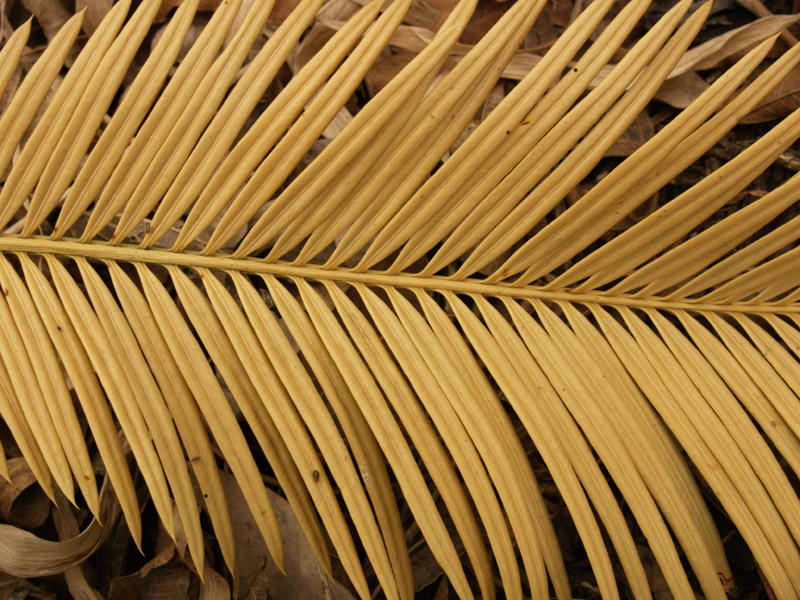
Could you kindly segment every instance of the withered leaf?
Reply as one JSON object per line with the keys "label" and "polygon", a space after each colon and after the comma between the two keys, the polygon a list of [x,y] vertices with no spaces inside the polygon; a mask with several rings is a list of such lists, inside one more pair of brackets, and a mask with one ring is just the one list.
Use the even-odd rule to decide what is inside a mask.
{"label": "withered leaf", "polygon": [[629,156],[648,141],[655,133],[653,124],[646,112],[642,112],[634,121],[623,134],[606,153],[606,156],[623,157]]}
{"label": "withered leaf", "polygon": [[742,123],[753,124],[783,118],[800,106],[800,70],[795,67],[779,85],[768,94],[756,108],[741,121]]}

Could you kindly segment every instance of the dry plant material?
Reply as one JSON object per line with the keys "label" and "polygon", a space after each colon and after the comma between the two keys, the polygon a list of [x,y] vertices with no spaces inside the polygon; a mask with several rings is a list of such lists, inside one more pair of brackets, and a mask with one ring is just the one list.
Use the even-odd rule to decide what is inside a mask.
{"label": "dry plant material", "polygon": [[51,504],[38,486],[30,487],[37,481],[24,458],[19,457],[8,460],[8,481],[0,483],[0,516],[6,523],[24,529],[36,529],[44,523],[50,514]]}
{"label": "dry plant material", "polygon": [[97,28],[110,10],[112,6],[111,0],[76,0],[76,12],[86,9],[83,24],[84,31],[91,35],[95,32]]}
{"label": "dry plant material", "polygon": [[708,89],[709,86],[703,78],[694,71],[687,71],[687,72],[665,81],[654,97],[654,98],[670,105],[676,108],[682,109],[686,108]]}
{"label": "dry plant material", "polygon": [[742,119],[742,123],[760,123],[785,117],[800,106],[800,70],[794,69],[779,86],[770,92],[767,96],[752,112]]}
{"label": "dry plant material", "polygon": [[[98,584],[81,563],[104,543],[121,515],[133,546],[149,547],[139,498],[160,518],[155,556],[107,586],[111,599],[160,588],[180,598],[303,597],[322,587],[329,597],[409,600],[444,573],[435,597],[525,598],[569,600],[577,584],[610,600],[626,597],[725,600],[744,575],[731,568],[718,524],[734,528],[748,546],[765,586],[780,600],[800,597],[800,502],[793,486],[800,468],[799,175],[758,195],[747,188],[800,137],[800,111],[791,105],[800,47],[761,67],[780,31],[799,17],[767,17],[688,50],[710,10],[709,3],[687,17],[691,0],[680,1],[639,39],[629,42],[649,3],[633,0],[609,17],[614,0],[596,0],[584,8],[537,0],[491,5],[465,0],[437,8],[409,0],[262,2],[227,0],[199,28],[199,0],[182,1],[156,40],[148,34],[166,10],[157,0],[94,3],[61,25],[51,6],[30,5],[50,43],[30,68],[20,69],[32,24],[21,25],[0,50],[0,173],[0,415],[15,444],[0,454],[0,518],[33,527],[12,517],[19,490],[37,480],[61,541],[48,541],[11,524],[0,525],[0,570],[22,579],[63,572],[71,594],[96,598]],[[783,119],[740,153],[673,195],[674,181],[731,131],[743,116],[776,109]],[[535,49],[525,46],[544,11],[563,32]],[[657,96],[684,110],[655,122],[645,110]],[[574,547],[579,539],[591,576],[575,575]],[[712,83],[698,83],[697,70],[721,68]],[[81,30],[93,32],[76,57],[72,51]],[[197,38],[186,52],[180,46],[191,31]]]}

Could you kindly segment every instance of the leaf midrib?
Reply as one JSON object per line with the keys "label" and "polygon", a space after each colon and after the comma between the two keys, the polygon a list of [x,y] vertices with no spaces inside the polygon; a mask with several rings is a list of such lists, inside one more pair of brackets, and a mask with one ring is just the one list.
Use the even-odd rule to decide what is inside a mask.
{"label": "leaf midrib", "polygon": [[297,266],[284,262],[268,262],[252,258],[234,258],[220,254],[208,256],[194,252],[176,252],[161,249],[143,248],[131,245],[112,245],[99,241],[85,243],[69,239],[56,240],[41,236],[24,238],[14,235],[0,235],[0,252],[39,254],[50,254],[66,258],[83,257],[89,260],[131,262],[199,268],[222,271],[236,271],[247,274],[268,274],[282,277],[337,281],[345,283],[361,283],[372,286],[426,289],[430,291],[450,291],[458,294],[479,295],[490,297],[534,298],[546,301],[562,301],[585,304],[589,303],[610,306],[723,313],[777,314],[800,313],[800,304],[785,305],[770,303],[752,305],[745,302],[731,303],[705,303],[697,301],[676,301],[657,296],[642,298],[629,294],[592,294],[550,290],[530,285],[517,287],[509,284],[488,284],[476,279],[453,280],[438,276],[423,277],[412,274],[395,275],[374,271],[357,273],[345,268],[325,269],[315,266]]}

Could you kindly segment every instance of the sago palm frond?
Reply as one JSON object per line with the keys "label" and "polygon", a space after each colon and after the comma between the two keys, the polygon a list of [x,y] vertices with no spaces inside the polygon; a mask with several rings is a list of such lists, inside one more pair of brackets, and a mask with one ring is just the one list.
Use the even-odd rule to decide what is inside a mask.
{"label": "sago palm frond", "polygon": [[[352,94],[398,27],[412,0],[370,1],[299,71],[251,125],[247,120],[323,3],[304,0],[239,73],[271,10],[271,1],[255,2],[226,43],[241,0],[225,0],[177,68],[175,59],[199,3],[185,0],[121,100],[115,97],[161,3],[145,0],[129,18],[130,0],[120,0],[76,56],[48,104],[44,100],[76,42],[82,15],[67,22],[18,85],[0,118],[0,252],[0,413],[44,491],[55,499],[56,487],[100,517],[102,501],[78,416],[83,415],[135,541],[142,540],[139,507],[123,444],[128,444],[166,530],[174,535],[178,516],[199,573],[204,561],[199,506],[207,512],[226,563],[233,569],[234,539],[214,450],[235,476],[276,563],[282,560],[281,534],[254,458],[226,391],[233,397],[325,570],[334,552],[362,599],[370,596],[359,552],[365,553],[387,599],[413,598],[412,571],[396,498],[398,490],[459,597],[474,597],[464,567],[469,563],[483,598],[494,598],[496,570],[507,598],[523,597],[518,552],[534,599],[572,597],[553,524],[512,417],[523,425],[570,511],[604,598],[619,598],[613,553],[636,599],[650,598],[648,581],[619,496],[643,533],[676,599],[693,600],[692,576],[707,599],[723,600],[734,576],[697,480],[702,479],[744,538],[777,599],[800,596],[800,502],[783,467],[800,474],[800,261],[798,217],[774,224],[800,197],[800,175],[729,215],[711,219],[800,136],[800,112],[793,113],[734,159],[614,238],[607,233],[701,156],[762,100],[800,60],[800,46],[790,50],[739,91],[776,39],[761,42],[714,82],[704,94],[574,203],[562,204],[653,97],[686,50],[707,16],[710,3],[684,20],[691,1],[681,0],[614,67],[606,68],[648,6],[646,0],[633,0],[589,43],[612,1],[595,0],[457,150],[440,162],[484,101],[544,6],[544,0],[519,0],[473,50],[440,75],[476,4],[460,0],[430,44],[357,115],[298,176],[294,169]],[[22,26],[0,51],[0,97],[13,78],[31,28]],[[439,497],[459,538],[448,529],[434,497]]]}

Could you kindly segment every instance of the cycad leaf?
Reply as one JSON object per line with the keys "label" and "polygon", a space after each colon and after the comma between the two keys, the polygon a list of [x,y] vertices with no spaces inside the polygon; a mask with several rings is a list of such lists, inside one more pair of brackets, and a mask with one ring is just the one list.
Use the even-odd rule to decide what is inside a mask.
{"label": "cycad leaf", "polygon": [[[800,339],[798,217],[779,221],[800,199],[798,176],[723,218],[718,213],[797,139],[798,110],[731,161],[618,235],[616,225],[705,153],[798,64],[800,49],[790,49],[735,94],[767,55],[775,38],[763,40],[715,81],[704,94],[577,201],[564,202],[653,97],[698,33],[710,4],[684,19],[690,0],[676,4],[612,69],[608,65],[648,7],[647,0],[628,2],[591,44],[588,40],[613,3],[595,0],[451,157],[447,153],[496,83],[545,4],[542,0],[518,0],[455,67],[448,60],[477,3],[462,0],[411,64],[370,101],[302,172],[295,168],[344,105],[397,30],[413,1],[367,2],[251,123],[247,122],[323,3],[304,0],[249,60],[273,3],[253,3],[234,35],[228,35],[241,3],[223,3],[179,66],[172,70],[198,4],[184,1],[121,100],[116,95],[159,7],[147,0],[129,17],[127,2],[119,1],[77,56],[45,111],[40,109],[80,30],[80,15],[67,22],[22,81],[0,118],[0,222],[9,230],[0,236],[0,414],[47,495],[85,503],[98,519],[108,511],[94,481],[90,451],[96,447],[137,545],[143,532],[126,445],[170,536],[180,520],[197,573],[205,570],[200,511],[208,513],[221,554],[233,570],[236,546],[215,453],[227,463],[278,566],[285,547],[256,459],[263,454],[325,573],[334,573],[333,552],[362,599],[376,582],[387,598],[410,600],[416,593],[402,502],[460,597],[494,598],[499,584],[507,598],[571,598],[570,575],[522,436],[527,437],[573,519],[603,597],[619,599],[621,573],[635,598],[652,596],[638,545],[646,540],[675,598],[723,600],[735,580],[702,489],[710,489],[748,545],[777,599],[800,596],[800,502],[785,470],[800,470]],[[31,29],[26,23],[0,49],[0,91],[13,77]],[[81,436],[79,414],[85,415],[92,445]]]}

